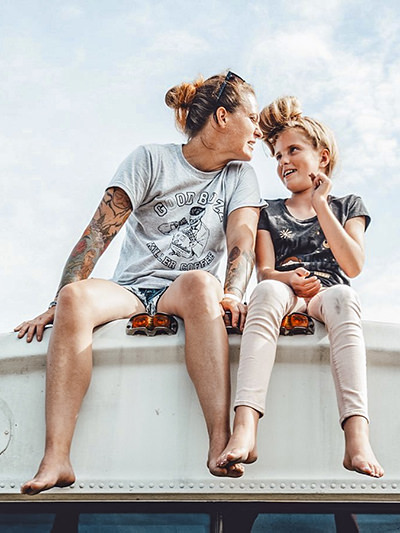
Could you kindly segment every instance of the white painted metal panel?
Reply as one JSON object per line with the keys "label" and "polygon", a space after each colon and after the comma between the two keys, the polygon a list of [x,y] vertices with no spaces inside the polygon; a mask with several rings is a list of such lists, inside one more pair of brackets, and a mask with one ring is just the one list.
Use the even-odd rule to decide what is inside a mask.
{"label": "white painted metal panel", "polygon": [[[334,389],[329,364],[329,345],[324,327],[318,323],[314,336],[281,337],[267,401],[267,412],[260,425],[259,444],[259,461],[246,467],[246,475],[240,479],[218,478],[211,476],[206,468],[207,440],[205,425],[195,392],[186,371],[184,361],[184,329],[181,321],[177,336],[149,338],[125,335],[125,321],[116,321],[97,329],[94,334],[94,369],[92,382],[79,418],[72,451],[72,460],[78,479],[72,488],[55,489],[39,498],[102,497],[135,495],[139,497],[233,497],[246,498],[316,496],[340,498],[355,497],[400,498],[400,463],[397,458],[400,426],[400,325],[364,322],[368,355],[371,438],[376,453],[386,470],[386,475],[378,480],[344,470],[341,464],[343,456],[343,434],[339,426]],[[17,496],[20,484],[33,475],[42,455],[44,439],[45,354],[50,333],[48,329],[42,343],[19,341],[13,333],[0,335],[0,499]],[[236,376],[240,336],[230,336],[233,384]]]}

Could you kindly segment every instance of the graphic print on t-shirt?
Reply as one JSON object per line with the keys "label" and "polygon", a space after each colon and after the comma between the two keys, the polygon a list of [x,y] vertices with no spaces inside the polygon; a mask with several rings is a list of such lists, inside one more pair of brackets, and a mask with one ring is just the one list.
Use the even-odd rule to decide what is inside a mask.
{"label": "graphic print on t-shirt", "polygon": [[209,228],[201,221],[205,213],[205,208],[199,206],[195,206],[190,209],[188,218],[184,217],[180,220],[161,224],[158,228],[161,233],[166,234],[172,234],[172,239],[170,245],[171,254],[188,259],[194,256],[200,257],[207,245],[210,233]]}
{"label": "graphic print on t-shirt", "polygon": [[[224,203],[214,191],[210,196],[206,191],[202,191],[196,198],[195,194],[180,194],[161,203],[157,203],[154,209],[157,215],[165,221],[157,226],[159,233],[169,237],[168,241],[161,239],[146,244],[153,256],[167,268],[184,271],[207,268],[215,259],[215,253],[210,248],[211,230],[210,226],[220,225],[223,223]],[[176,210],[183,207],[178,216]],[[203,222],[207,217],[207,223]],[[217,221],[214,219],[217,214]]]}

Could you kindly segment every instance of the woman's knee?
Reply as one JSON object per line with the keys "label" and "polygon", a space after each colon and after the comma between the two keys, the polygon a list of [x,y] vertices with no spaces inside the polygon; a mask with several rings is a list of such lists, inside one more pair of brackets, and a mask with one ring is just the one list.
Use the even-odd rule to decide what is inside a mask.
{"label": "woman's knee", "polygon": [[180,293],[182,296],[182,303],[191,306],[198,306],[209,302],[218,303],[222,294],[222,290],[219,283],[214,276],[207,272],[203,271],[192,271],[183,274],[179,277]]}
{"label": "woman's knee", "polygon": [[87,280],[83,280],[81,281],[73,282],[66,285],[61,289],[58,296],[57,311],[61,310],[65,310],[69,311],[72,310],[81,309],[88,305],[90,296],[88,284]]}

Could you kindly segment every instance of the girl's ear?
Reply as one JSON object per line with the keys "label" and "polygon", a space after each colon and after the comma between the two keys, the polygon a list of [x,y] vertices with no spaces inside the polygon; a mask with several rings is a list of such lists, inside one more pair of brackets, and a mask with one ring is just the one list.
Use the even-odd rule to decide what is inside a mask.
{"label": "girl's ear", "polygon": [[330,155],[329,150],[325,148],[325,149],[322,150],[320,156],[320,166],[321,168],[325,168],[329,165],[330,161]]}

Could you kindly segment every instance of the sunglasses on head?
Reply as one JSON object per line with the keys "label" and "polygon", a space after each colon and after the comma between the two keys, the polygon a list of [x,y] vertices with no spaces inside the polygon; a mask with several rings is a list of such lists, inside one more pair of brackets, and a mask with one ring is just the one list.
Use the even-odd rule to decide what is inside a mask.
{"label": "sunglasses on head", "polygon": [[214,116],[216,116],[216,111],[218,107],[219,103],[224,92],[228,82],[234,78],[235,78],[245,83],[245,80],[238,75],[231,71],[228,71],[228,72],[225,77],[225,78],[220,87],[216,97],[215,106]]}

